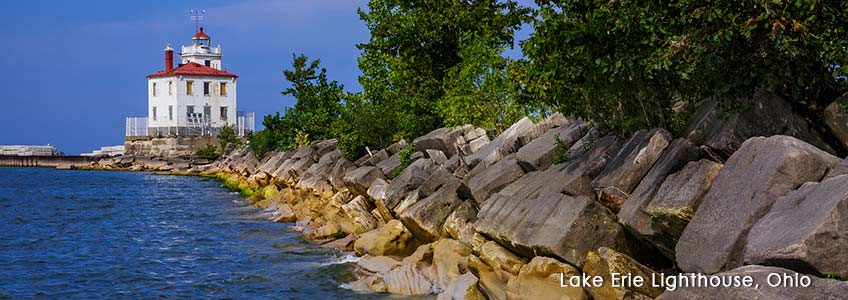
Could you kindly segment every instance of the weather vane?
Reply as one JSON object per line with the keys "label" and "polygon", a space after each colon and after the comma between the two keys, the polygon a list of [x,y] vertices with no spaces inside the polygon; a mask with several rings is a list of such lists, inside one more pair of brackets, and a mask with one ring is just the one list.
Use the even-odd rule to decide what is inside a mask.
{"label": "weather vane", "polygon": [[195,24],[195,32],[196,30],[197,32],[202,25],[203,20],[204,22],[206,12],[205,9],[203,10],[190,10],[191,19]]}

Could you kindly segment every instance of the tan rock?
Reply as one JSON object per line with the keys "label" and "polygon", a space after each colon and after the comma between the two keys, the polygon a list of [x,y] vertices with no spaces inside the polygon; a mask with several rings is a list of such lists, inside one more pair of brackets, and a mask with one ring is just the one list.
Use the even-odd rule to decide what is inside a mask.
{"label": "tan rock", "polygon": [[493,241],[486,242],[481,248],[479,256],[482,261],[493,268],[503,270],[515,275],[519,274],[521,266],[525,265],[525,261],[520,257]]}
{"label": "tan rock", "polygon": [[[433,264],[437,276],[436,287],[440,290],[446,290],[447,286],[467,271],[467,257],[472,254],[470,247],[458,241],[451,239],[444,239],[437,242],[434,247],[433,258]],[[476,278],[473,279],[476,283]]]}
{"label": "tan rock", "polygon": [[387,292],[387,288],[382,276],[378,275],[372,275],[370,276],[363,277],[355,281],[348,284],[348,287],[352,290],[358,292]]}
{"label": "tan rock", "polygon": [[359,254],[363,254],[367,253],[375,256],[388,255],[398,255],[402,256],[411,252],[414,246],[411,242],[412,235],[403,225],[399,220],[392,220],[379,228],[362,234],[359,239],[355,242],[354,247],[355,251]]}
{"label": "tan rock", "polygon": [[[595,299],[608,299],[612,300],[635,299],[645,298],[649,299],[658,297],[664,291],[661,288],[651,287],[650,278],[655,272],[649,268],[637,262],[631,258],[608,248],[602,247],[597,252],[591,251],[588,253],[584,264],[583,271],[590,276],[601,276],[604,280],[604,286],[597,288],[591,286],[586,288]],[[645,280],[645,284],[640,287],[625,284],[623,287],[613,287],[611,280],[611,273],[623,274],[630,274],[634,277],[640,277]]]}
{"label": "tan rock", "polygon": [[429,243],[420,246],[410,255],[404,258],[403,259],[403,263],[407,265],[415,264],[421,262],[428,264],[432,262],[434,254],[433,255],[435,243]]}
{"label": "tan rock", "polygon": [[375,229],[378,225],[378,221],[370,212],[371,206],[365,197],[357,196],[353,200],[341,206],[342,210],[353,225],[352,233],[360,234]]}
{"label": "tan rock", "polygon": [[486,298],[482,294],[478,288],[478,278],[470,273],[465,273],[450,282],[446,289],[437,296],[436,300],[485,300]]}
{"label": "tan rock", "polygon": [[367,271],[373,273],[383,273],[387,272],[400,265],[402,263],[393,258],[385,256],[362,256],[357,263],[358,266]]}
{"label": "tan rock", "polygon": [[434,275],[433,268],[423,263],[411,264],[413,265],[405,264],[401,265],[384,274],[383,280],[389,293],[403,295],[422,295],[432,293],[433,289]]}
{"label": "tan rock", "polygon": [[[532,259],[527,265],[522,266],[518,276],[512,278],[507,285],[507,293],[508,299],[523,300],[546,299],[575,300],[583,300],[588,299],[586,292],[580,287],[561,287],[560,282],[561,276],[580,276],[581,272],[572,266],[558,261],[552,258],[537,256]],[[595,298],[598,299],[608,299],[606,298]]]}
{"label": "tan rock", "polygon": [[279,203],[275,205],[276,209],[272,215],[271,219],[275,222],[290,223],[296,221],[297,217],[294,212],[291,206],[285,203]]}
{"label": "tan rock", "polygon": [[488,299],[493,300],[507,300],[507,289],[506,284],[512,277],[508,272],[501,270],[495,270],[475,256],[472,255],[468,257],[468,262],[469,268],[473,273],[479,279],[478,286],[483,295]]}

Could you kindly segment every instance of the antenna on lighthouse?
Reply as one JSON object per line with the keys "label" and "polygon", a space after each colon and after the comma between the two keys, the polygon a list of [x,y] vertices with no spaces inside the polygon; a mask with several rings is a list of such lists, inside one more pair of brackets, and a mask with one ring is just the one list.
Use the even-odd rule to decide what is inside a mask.
{"label": "antenna on lighthouse", "polygon": [[191,19],[195,24],[195,31],[198,31],[200,26],[201,26],[203,21],[204,21],[206,12],[205,10],[190,10]]}

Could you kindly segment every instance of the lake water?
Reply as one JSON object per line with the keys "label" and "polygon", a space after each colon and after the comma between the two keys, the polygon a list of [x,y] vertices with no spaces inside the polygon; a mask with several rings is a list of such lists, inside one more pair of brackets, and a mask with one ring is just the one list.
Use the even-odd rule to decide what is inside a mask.
{"label": "lake water", "polygon": [[226,189],[218,181],[197,177],[157,175],[153,173],[109,171],[64,171],[42,168],[0,168],[0,299],[199,299],[398,299],[384,294],[358,294],[340,287],[342,283],[353,280],[352,256],[337,250],[325,249],[308,243],[290,225],[270,222],[265,215],[245,202],[239,195]]}

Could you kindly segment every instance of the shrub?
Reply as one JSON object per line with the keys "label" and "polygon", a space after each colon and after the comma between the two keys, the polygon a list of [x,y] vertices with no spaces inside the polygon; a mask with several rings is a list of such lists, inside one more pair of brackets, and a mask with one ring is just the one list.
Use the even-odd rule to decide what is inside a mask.
{"label": "shrub", "polygon": [[410,143],[407,147],[399,151],[398,153],[400,160],[400,165],[394,169],[391,173],[391,177],[396,177],[407,167],[411,164],[411,160],[412,156],[415,152],[415,145]]}
{"label": "shrub", "polygon": [[216,160],[219,156],[215,146],[211,144],[207,144],[207,145],[201,148],[196,151],[196,156],[203,159],[212,160]]}
{"label": "shrub", "polygon": [[554,164],[558,164],[566,162],[570,160],[569,155],[569,150],[562,139],[558,133],[555,136],[554,160]]}
{"label": "shrub", "polygon": [[226,125],[220,129],[217,137],[219,141],[220,146],[220,150],[223,155],[228,154],[224,152],[227,144],[233,144],[236,148],[240,148],[243,144],[241,139],[238,136],[235,130],[235,127],[231,125]]}

